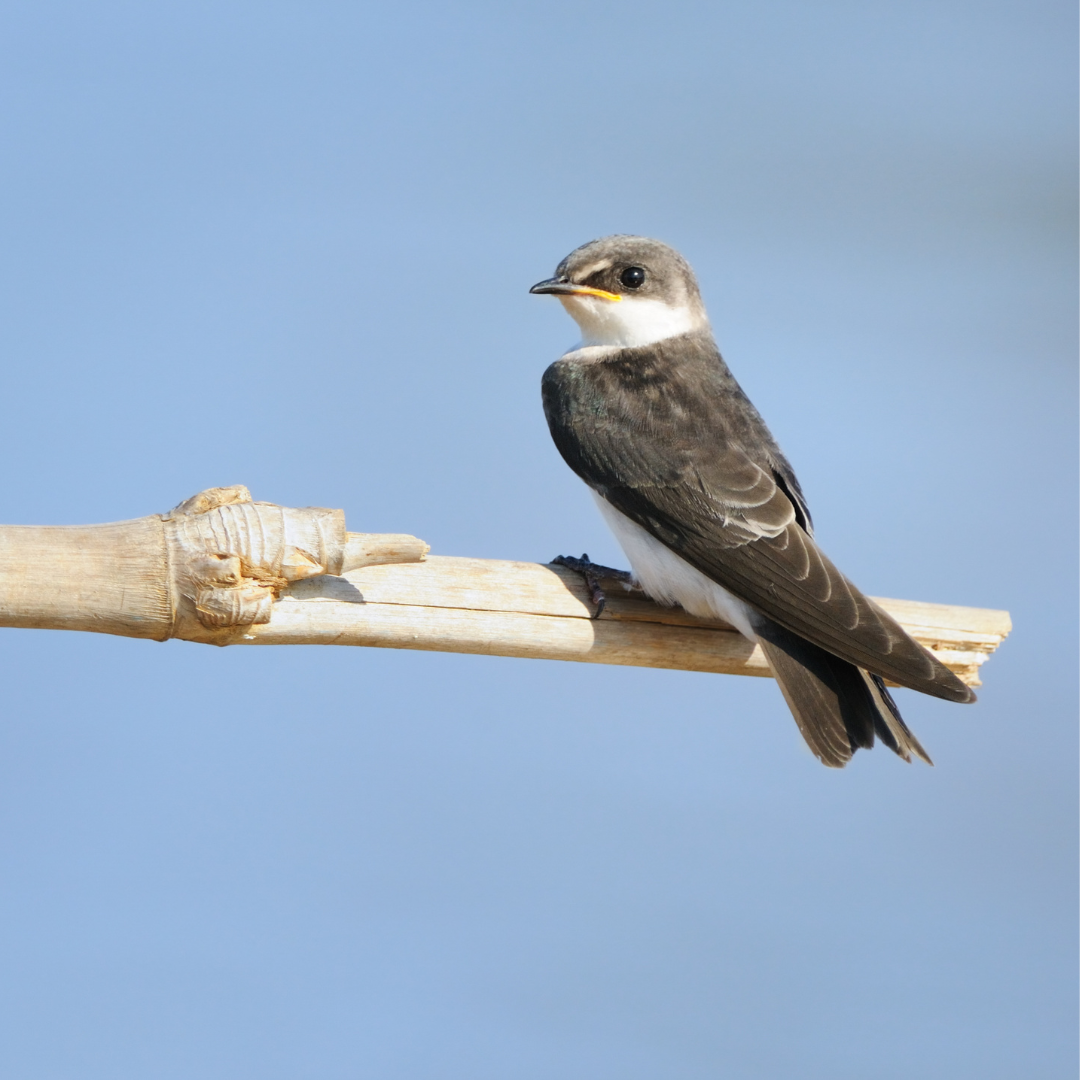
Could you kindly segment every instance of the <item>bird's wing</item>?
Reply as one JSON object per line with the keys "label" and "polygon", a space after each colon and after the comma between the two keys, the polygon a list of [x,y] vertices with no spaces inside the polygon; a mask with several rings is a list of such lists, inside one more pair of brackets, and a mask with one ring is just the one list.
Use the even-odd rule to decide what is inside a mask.
{"label": "bird's wing", "polygon": [[[714,581],[785,628],[841,658],[907,687],[954,701],[973,701],[972,691],[838,571],[800,522],[802,500],[791,497],[792,482],[759,446],[748,448],[745,439],[734,438],[722,412],[741,402],[707,403],[707,415],[695,415],[678,393],[657,396],[644,410],[634,398],[603,385],[599,408],[554,366],[545,378],[545,406],[555,443],[574,471],[610,503]],[[762,424],[768,447],[776,446]]]}

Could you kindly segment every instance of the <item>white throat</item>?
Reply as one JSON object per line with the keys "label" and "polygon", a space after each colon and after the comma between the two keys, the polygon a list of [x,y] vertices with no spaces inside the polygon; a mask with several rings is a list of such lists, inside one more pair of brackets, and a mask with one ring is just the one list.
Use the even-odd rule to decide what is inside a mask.
{"label": "white throat", "polygon": [[665,339],[707,327],[707,321],[702,312],[687,305],[675,307],[658,300],[625,296],[619,301],[606,300],[600,297],[563,295],[558,298],[582,331],[581,346],[600,346],[628,348],[646,346]]}

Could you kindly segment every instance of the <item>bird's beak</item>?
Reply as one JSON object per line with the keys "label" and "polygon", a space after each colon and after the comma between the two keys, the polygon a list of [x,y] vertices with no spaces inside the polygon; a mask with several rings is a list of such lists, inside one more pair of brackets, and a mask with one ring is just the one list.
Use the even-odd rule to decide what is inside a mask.
{"label": "bird's beak", "polygon": [[559,278],[552,278],[539,282],[530,288],[530,294],[547,294],[559,296],[593,296],[612,301],[621,301],[621,295],[590,287],[571,283],[565,279]]}

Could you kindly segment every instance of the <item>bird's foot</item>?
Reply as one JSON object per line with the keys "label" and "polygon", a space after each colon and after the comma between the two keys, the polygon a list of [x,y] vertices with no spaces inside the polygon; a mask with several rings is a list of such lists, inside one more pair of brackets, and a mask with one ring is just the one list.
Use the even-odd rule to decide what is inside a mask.
{"label": "bird's foot", "polygon": [[581,575],[585,582],[591,600],[595,607],[592,619],[598,619],[604,610],[607,598],[600,584],[601,579],[612,579],[630,586],[633,582],[632,573],[593,563],[586,552],[579,558],[567,556],[558,556],[552,560],[552,564],[562,566]]}

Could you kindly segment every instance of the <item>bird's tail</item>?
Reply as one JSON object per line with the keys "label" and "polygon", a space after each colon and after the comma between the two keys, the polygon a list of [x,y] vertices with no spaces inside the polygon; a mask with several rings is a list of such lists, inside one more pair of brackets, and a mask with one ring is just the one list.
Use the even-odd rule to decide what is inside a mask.
{"label": "bird's tail", "polygon": [[891,695],[880,677],[835,656],[758,614],[753,625],[767,660],[803,736],[813,753],[827,766],[841,768],[850,760],[856,749],[873,747],[875,736],[907,762],[915,755],[928,764],[933,762],[903,720]]}

